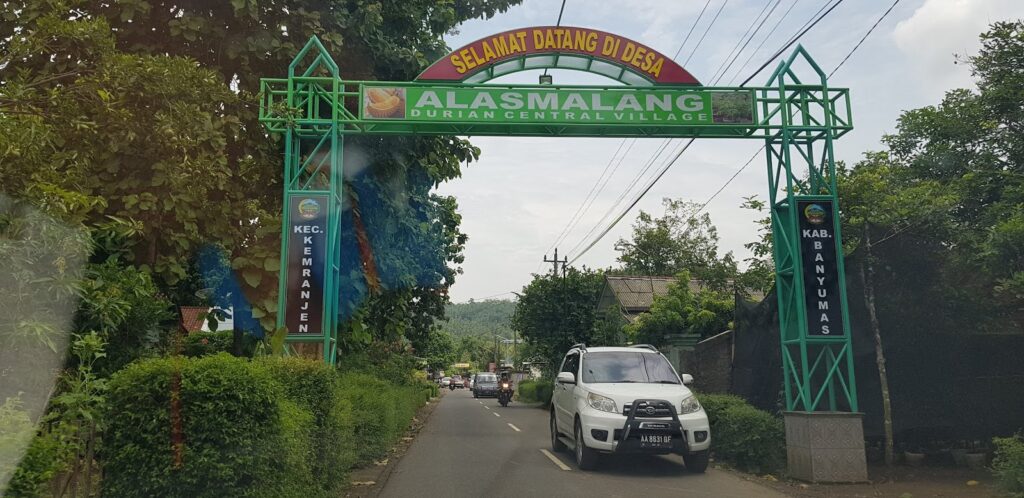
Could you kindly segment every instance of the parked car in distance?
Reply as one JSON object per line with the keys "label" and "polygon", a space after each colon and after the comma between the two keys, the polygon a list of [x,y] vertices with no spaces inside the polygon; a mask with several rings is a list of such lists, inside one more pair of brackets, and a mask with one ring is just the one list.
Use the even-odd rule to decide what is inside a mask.
{"label": "parked car in distance", "polygon": [[496,397],[498,392],[498,380],[496,374],[492,373],[479,373],[475,375],[474,380],[473,394],[474,398],[485,397]]}
{"label": "parked car in distance", "polygon": [[441,380],[441,387],[445,388],[449,387],[449,386],[451,382],[451,377],[443,377]]}
{"label": "parked car in distance", "polygon": [[666,358],[654,346],[610,347],[589,348],[581,344],[570,349],[563,359],[553,391],[550,415],[550,431],[552,448],[557,451],[572,447],[577,465],[584,470],[594,468],[601,453],[681,454],[688,471],[700,473],[706,471],[711,435],[707,416],[694,394],[684,385],[692,382],[692,376],[685,374],[681,378]]}
{"label": "parked car in distance", "polygon": [[470,377],[468,381],[468,387],[471,391],[474,387],[475,383],[475,379],[476,375],[474,375]]}
{"label": "parked car in distance", "polygon": [[465,388],[462,377],[460,375],[456,375],[452,377],[451,376],[449,388],[450,387],[461,388]]}

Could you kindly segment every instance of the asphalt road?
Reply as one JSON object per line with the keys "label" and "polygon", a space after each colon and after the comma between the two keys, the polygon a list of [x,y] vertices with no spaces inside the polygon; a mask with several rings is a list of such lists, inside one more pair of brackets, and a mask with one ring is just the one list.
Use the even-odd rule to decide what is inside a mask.
{"label": "asphalt road", "polygon": [[680,456],[605,456],[596,471],[579,471],[569,453],[550,454],[547,411],[514,402],[503,409],[494,398],[475,400],[468,390],[457,390],[444,396],[408,451],[394,469],[380,494],[387,497],[441,496],[462,497],[526,496],[645,497],[669,496],[678,497],[780,497],[784,495],[726,472],[709,468],[706,474],[691,474],[686,471]]}

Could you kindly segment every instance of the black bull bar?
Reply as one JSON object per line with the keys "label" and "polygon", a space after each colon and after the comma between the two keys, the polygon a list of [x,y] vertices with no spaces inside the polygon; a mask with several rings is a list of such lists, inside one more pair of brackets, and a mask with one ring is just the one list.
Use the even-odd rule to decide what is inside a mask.
{"label": "black bull bar", "polygon": [[[618,438],[615,453],[676,453],[685,454],[688,450],[688,443],[687,436],[677,415],[677,411],[674,405],[665,400],[653,399],[637,399],[630,405],[626,420]],[[663,448],[652,448],[642,446],[641,435],[671,435],[671,446]]]}

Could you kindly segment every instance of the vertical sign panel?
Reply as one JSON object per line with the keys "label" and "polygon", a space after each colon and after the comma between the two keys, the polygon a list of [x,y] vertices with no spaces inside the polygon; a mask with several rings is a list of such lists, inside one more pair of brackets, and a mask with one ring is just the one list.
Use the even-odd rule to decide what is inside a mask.
{"label": "vertical sign panel", "polygon": [[328,194],[291,194],[288,200],[289,209],[287,283],[285,302],[285,324],[290,334],[305,335],[324,335],[322,329],[325,291],[324,284],[326,265]]}
{"label": "vertical sign panel", "polygon": [[807,310],[808,336],[843,336],[843,329],[837,261],[838,249],[834,230],[835,220],[832,200],[798,200],[797,205],[798,211],[801,255],[803,274],[803,285]]}

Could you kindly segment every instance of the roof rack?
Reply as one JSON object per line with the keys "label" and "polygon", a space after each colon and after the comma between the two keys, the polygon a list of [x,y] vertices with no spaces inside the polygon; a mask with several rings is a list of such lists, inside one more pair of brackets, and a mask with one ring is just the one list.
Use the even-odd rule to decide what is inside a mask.
{"label": "roof rack", "polygon": [[628,347],[635,348],[641,348],[648,349],[655,352],[659,352],[659,351],[655,346],[648,344],[637,344],[635,345],[631,345]]}
{"label": "roof rack", "polygon": [[586,351],[586,347],[585,343],[580,343],[572,346],[570,349],[579,349],[582,351]]}

